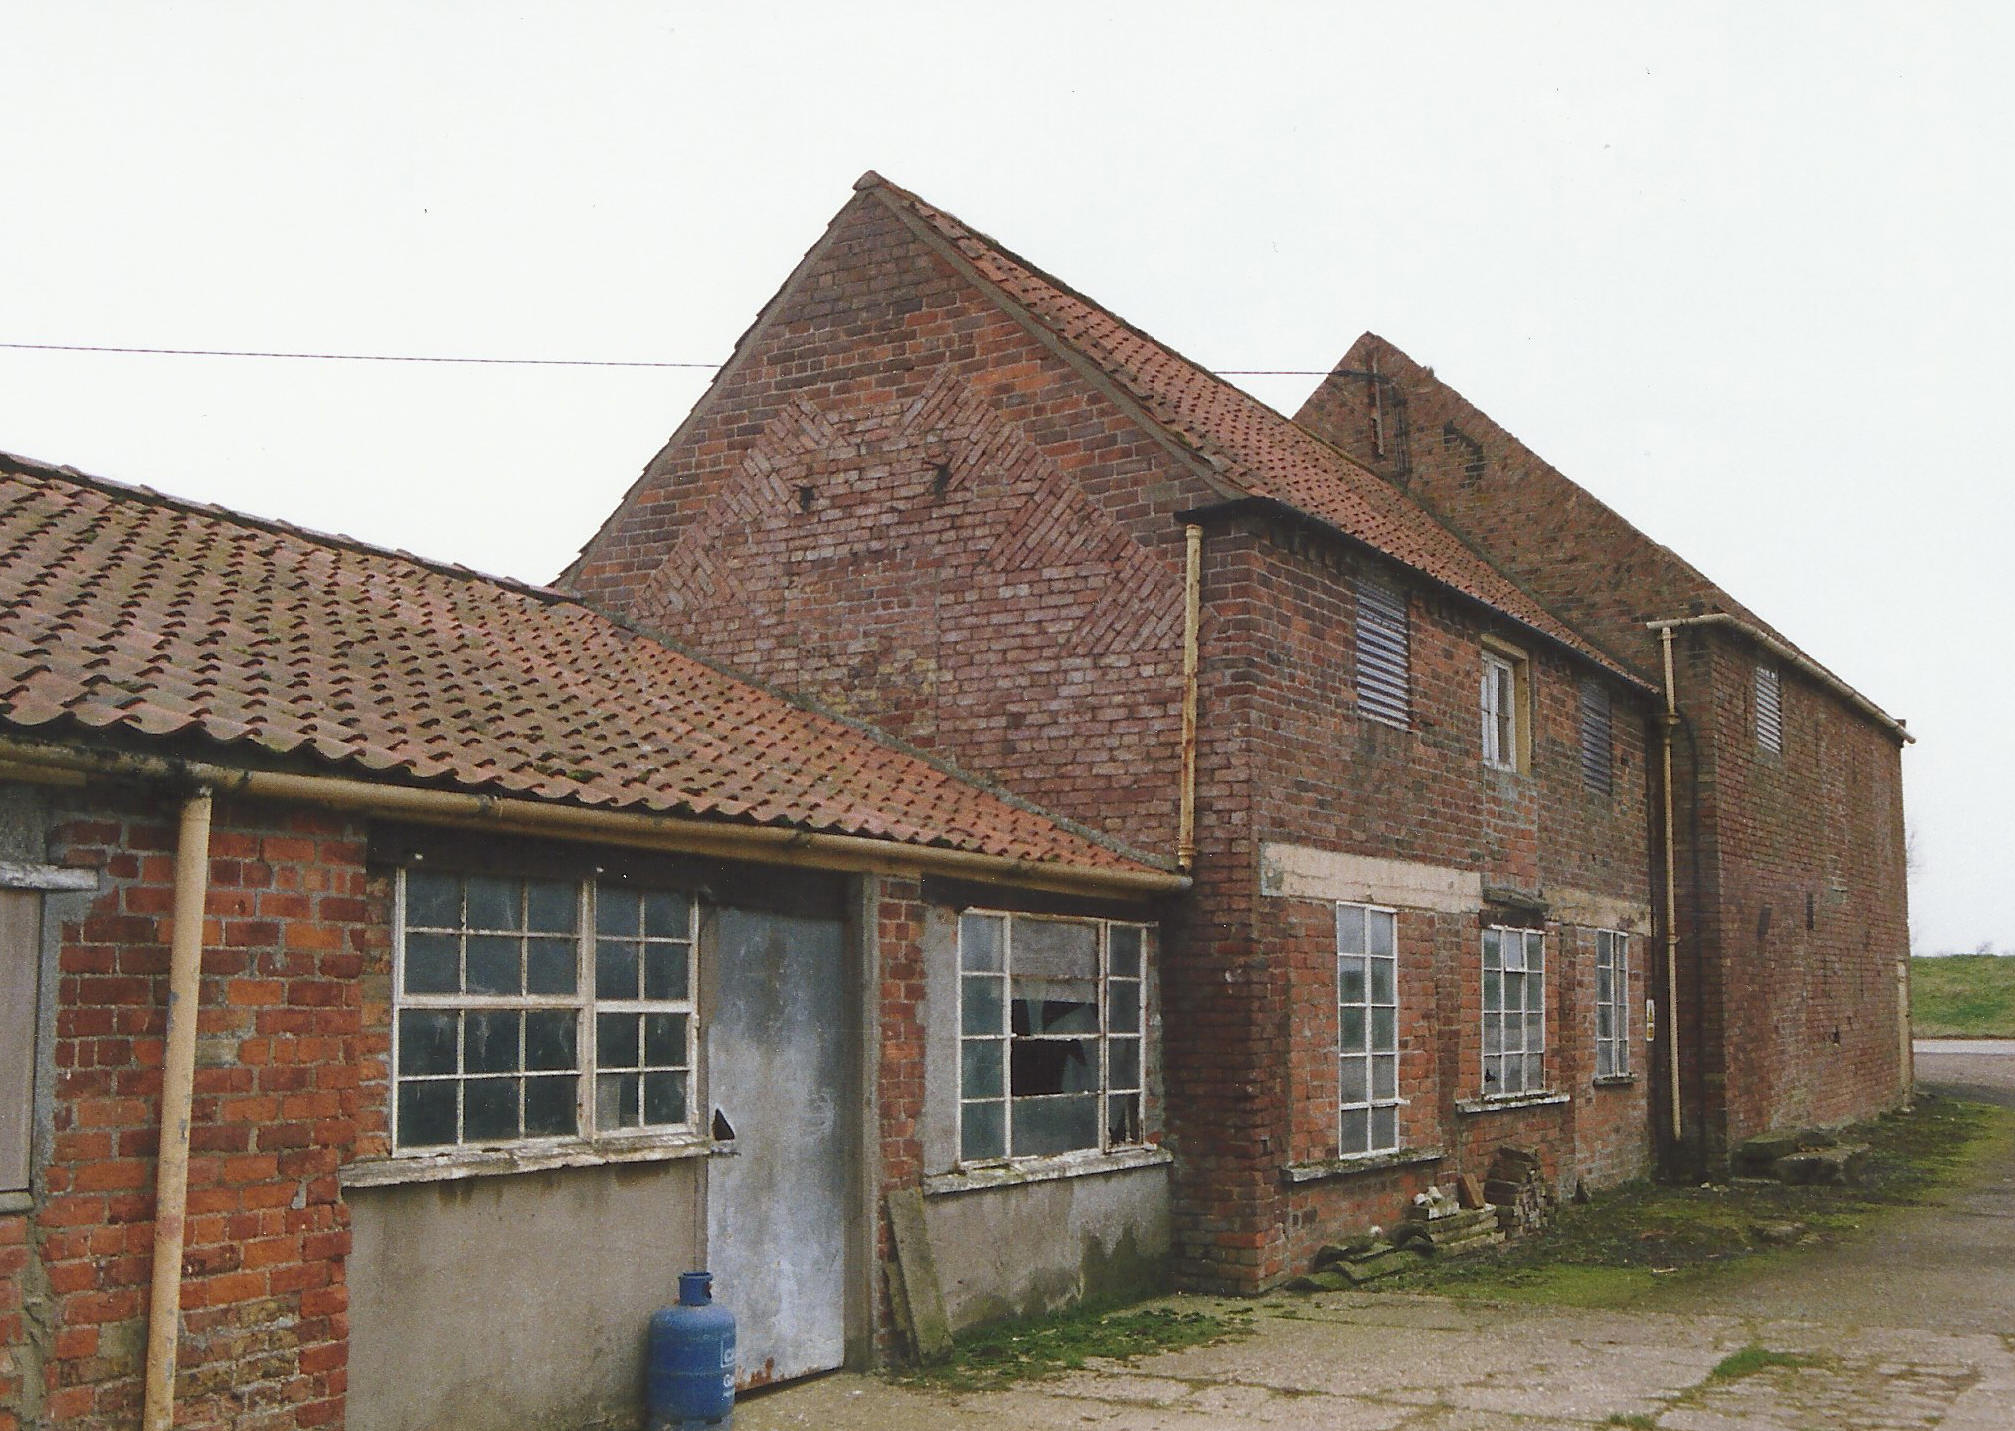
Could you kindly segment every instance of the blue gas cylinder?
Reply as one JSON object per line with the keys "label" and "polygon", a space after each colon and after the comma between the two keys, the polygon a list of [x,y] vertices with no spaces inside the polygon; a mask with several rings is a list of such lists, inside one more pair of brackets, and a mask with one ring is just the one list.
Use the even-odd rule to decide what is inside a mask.
{"label": "blue gas cylinder", "polygon": [[736,1338],[733,1312],[711,1301],[711,1272],[690,1271],[680,1275],[678,1304],[657,1310],[651,1318],[647,1369],[648,1431],[724,1431],[731,1426],[735,1386]]}

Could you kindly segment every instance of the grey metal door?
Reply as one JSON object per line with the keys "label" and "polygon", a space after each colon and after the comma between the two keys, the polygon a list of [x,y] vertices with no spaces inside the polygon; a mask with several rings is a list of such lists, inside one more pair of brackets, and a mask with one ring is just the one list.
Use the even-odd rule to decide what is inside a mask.
{"label": "grey metal door", "polygon": [[738,1386],[746,1388],[840,1366],[845,1352],[845,1231],[854,1137],[846,1112],[849,999],[844,990],[844,930],[837,921],[728,909],[717,916],[717,1000],[708,1027],[709,1100],[733,1129],[735,1154],[709,1162],[708,1257],[718,1298],[737,1316]]}

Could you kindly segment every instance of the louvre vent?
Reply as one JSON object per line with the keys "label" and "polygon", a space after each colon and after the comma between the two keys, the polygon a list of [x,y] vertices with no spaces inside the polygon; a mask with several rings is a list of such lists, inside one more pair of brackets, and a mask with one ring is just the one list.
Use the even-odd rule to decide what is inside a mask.
{"label": "louvre vent", "polygon": [[1357,583],[1358,612],[1356,690],[1359,715],[1404,729],[1410,727],[1410,671],[1406,595],[1371,578],[1362,576]]}
{"label": "louvre vent", "polygon": [[1755,683],[1755,717],[1757,742],[1766,750],[1781,754],[1783,750],[1783,730],[1780,674],[1775,667],[1760,665],[1756,668]]}
{"label": "louvre vent", "polygon": [[1584,784],[1590,790],[1606,796],[1612,793],[1613,736],[1611,700],[1607,688],[1598,681],[1586,679],[1580,687],[1580,758]]}

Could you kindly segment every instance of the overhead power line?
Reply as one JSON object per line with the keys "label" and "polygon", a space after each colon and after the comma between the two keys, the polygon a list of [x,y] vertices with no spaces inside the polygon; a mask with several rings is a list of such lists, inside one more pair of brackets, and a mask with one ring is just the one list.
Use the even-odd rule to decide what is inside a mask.
{"label": "overhead power line", "polygon": [[[13,342],[0,341],[0,350],[199,357],[399,363],[714,370],[722,365],[717,362],[486,357],[476,356],[344,353],[207,349]],[[1220,376],[1327,376],[1330,369],[1213,369]]]}
{"label": "overhead power line", "polygon": [[536,358],[507,358],[468,356],[294,352],[251,350],[223,350],[100,345],[0,342],[0,349],[115,354],[368,362],[671,369],[717,369],[720,363],[664,361]]}

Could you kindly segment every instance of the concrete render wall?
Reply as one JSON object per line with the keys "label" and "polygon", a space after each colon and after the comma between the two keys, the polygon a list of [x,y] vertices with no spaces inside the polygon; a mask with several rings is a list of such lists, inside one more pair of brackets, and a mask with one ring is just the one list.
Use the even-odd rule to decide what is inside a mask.
{"label": "concrete render wall", "polygon": [[354,1246],[348,1261],[351,1363],[347,1424],[376,1431],[512,1431],[633,1424],[640,1407],[647,1325],[651,1312],[676,1300],[678,1273],[704,1263],[703,1158],[670,1163],[566,1170],[348,1191]]}

